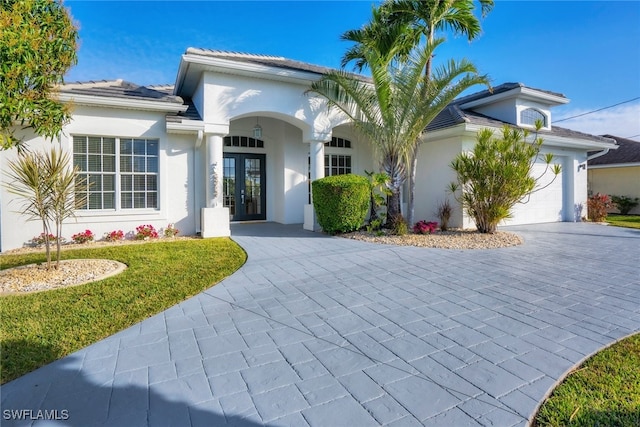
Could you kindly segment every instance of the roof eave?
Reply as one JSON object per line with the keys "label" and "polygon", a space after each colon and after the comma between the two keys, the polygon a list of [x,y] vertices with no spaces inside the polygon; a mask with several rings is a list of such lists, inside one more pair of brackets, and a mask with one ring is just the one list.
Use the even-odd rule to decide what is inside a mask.
{"label": "roof eave", "polygon": [[191,134],[196,134],[200,131],[204,131],[204,121],[188,120],[184,120],[180,122],[174,122],[166,121],[166,128],[168,133]]}
{"label": "roof eave", "polygon": [[569,99],[563,96],[553,94],[525,87],[517,87],[510,90],[493,95],[491,94],[485,97],[464,103],[459,105],[461,109],[472,109],[479,106],[494,103],[506,99],[518,97],[521,97],[540,102],[541,101],[552,106],[560,105],[570,103]]}
{"label": "roof eave", "polygon": [[175,112],[177,113],[186,111],[188,107],[187,105],[175,103],[127,98],[120,98],[67,93],[63,92],[58,94],[61,102],[70,102],[77,105],[106,107],[163,112]]}
{"label": "roof eave", "polygon": [[206,70],[215,71],[230,74],[264,78],[281,81],[305,84],[318,80],[322,74],[309,71],[296,70],[247,62],[237,61],[230,59],[219,58],[194,54],[188,52],[183,54],[177,75],[174,94],[180,94],[192,65],[200,65]]}

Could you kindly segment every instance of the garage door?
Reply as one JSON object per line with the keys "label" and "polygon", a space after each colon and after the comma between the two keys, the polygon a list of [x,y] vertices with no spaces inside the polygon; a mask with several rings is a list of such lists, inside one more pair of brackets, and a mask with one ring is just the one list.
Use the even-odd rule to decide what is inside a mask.
{"label": "garage door", "polygon": [[[504,222],[504,225],[533,224],[534,223],[557,222],[563,220],[563,206],[564,172],[554,177],[553,171],[549,170],[543,175],[546,167],[545,163],[541,162],[534,165],[533,172],[533,177],[543,176],[539,181],[540,186],[548,186],[541,190],[537,191],[530,195],[527,203],[519,203],[515,205],[512,211],[514,217]],[[554,163],[561,163],[558,158],[554,158]]]}

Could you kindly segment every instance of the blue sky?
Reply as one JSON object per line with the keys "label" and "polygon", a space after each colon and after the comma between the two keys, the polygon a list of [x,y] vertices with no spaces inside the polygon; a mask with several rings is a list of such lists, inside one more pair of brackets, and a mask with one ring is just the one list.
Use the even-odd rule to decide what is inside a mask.
{"label": "blue sky", "polygon": [[[338,39],[345,30],[361,27],[369,18],[373,1],[262,1],[140,1],[69,1],[65,2],[80,27],[79,63],[67,74],[67,81],[82,81],[120,78],[143,85],[174,83],[181,54],[189,47],[197,47],[275,55],[326,66],[339,67],[340,59],[348,44]],[[495,84],[519,81],[529,86],[563,93],[571,100],[570,104],[553,109],[554,119],[565,118],[640,97],[640,1],[515,1],[497,0],[493,12],[483,21],[483,35],[473,42],[447,35],[447,42],[438,49],[436,60],[468,58],[474,62],[482,73],[487,73]],[[640,140],[640,99],[559,124],[563,126],[596,134],[607,133]]]}

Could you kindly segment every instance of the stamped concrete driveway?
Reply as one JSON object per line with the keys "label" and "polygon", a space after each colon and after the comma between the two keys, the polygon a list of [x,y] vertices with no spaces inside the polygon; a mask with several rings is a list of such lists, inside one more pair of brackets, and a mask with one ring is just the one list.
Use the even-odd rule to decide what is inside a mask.
{"label": "stamped concrete driveway", "polygon": [[35,425],[199,426],[240,425],[299,426],[526,425],[541,400],[567,371],[593,352],[640,329],[640,231],[587,224],[562,223],[509,228],[525,237],[524,246],[489,250],[444,250],[376,245],[304,232],[299,227],[273,224],[249,224],[233,226],[233,238],[248,251],[248,262],[235,274],[205,292],[135,326],[14,381],[2,387],[3,425],[30,425],[31,421],[9,422],[6,410],[34,410],[21,413],[29,418],[58,416],[55,422],[35,421]]}

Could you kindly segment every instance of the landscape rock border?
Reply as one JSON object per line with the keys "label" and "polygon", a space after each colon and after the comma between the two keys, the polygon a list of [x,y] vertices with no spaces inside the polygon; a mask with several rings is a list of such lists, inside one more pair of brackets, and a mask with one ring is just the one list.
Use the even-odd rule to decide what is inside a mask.
{"label": "landscape rock border", "polygon": [[430,234],[418,234],[410,233],[403,236],[399,236],[386,233],[380,235],[363,231],[358,231],[350,233],[342,234],[341,237],[381,244],[387,244],[403,246],[413,246],[429,248],[448,249],[458,249],[462,250],[473,249],[492,249],[508,247],[520,245],[524,243],[524,239],[520,236],[514,233],[502,231],[498,231],[492,234],[484,233],[480,233],[475,230],[458,230],[440,231]]}
{"label": "landscape rock border", "polygon": [[20,266],[3,270],[0,270],[0,295],[21,295],[81,285],[102,280],[119,274],[126,269],[127,265],[117,261],[105,259],[71,259],[60,261],[60,268],[47,270],[45,262]]}

